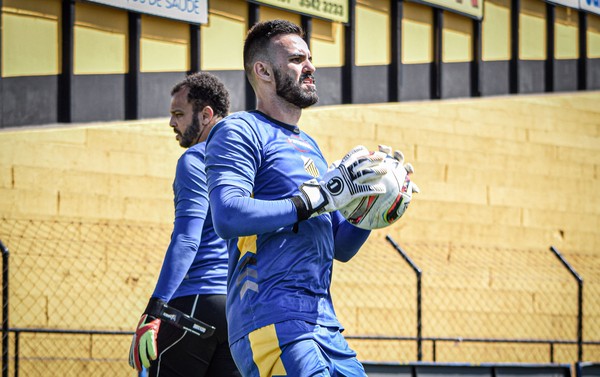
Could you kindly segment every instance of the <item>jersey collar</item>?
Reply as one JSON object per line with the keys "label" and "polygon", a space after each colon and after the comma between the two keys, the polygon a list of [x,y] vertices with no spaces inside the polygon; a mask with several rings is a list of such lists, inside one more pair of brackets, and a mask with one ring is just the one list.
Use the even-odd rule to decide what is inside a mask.
{"label": "jersey collar", "polygon": [[271,122],[276,124],[277,125],[297,134],[300,134],[300,129],[299,127],[295,125],[291,125],[277,120],[260,111],[261,110],[253,110],[248,113],[257,114],[267,119]]}

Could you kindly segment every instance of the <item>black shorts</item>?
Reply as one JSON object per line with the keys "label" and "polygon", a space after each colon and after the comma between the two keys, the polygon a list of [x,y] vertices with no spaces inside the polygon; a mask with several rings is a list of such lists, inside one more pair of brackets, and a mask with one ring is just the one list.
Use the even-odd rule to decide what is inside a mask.
{"label": "black shorts", "polygon": [[156,360],[152,364],[147,374],[151,377],[188,377],[227,377],[232,376],[241,377],[231,355],[228,343],[227,325],[225,311],[226,295],[194,295],[174,299],[169,302],[169,306],[176,308],[216,328],[214,334],[210,337],[205,339],[162,321],[157,339],[158,355]]}

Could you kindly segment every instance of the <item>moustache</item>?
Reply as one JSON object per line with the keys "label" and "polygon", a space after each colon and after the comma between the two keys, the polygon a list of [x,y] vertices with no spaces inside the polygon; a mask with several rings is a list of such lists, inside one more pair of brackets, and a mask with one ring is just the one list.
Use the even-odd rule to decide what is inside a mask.
{"label": "moustache", "polygon": [[305,74],[302,74],[299,81],[302,82],[306,79],[309,78],[314,83],[312,84],[316,84],[316,79],[313,75],[308,73],[303,73]]}

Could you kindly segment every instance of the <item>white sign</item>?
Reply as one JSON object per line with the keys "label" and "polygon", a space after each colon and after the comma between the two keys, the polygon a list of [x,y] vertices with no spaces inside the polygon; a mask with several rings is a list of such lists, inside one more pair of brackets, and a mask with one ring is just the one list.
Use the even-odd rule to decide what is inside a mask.
{"label": "white sign", "polygon": [[557,4],[572,8],[578,9],[579,7],[579,1],[581,0],[546,0],[549,2],[555,4]]}
{"label": "white sign", "polygon": [[589,12],[595,13],[600,15],[600,0],[580,0],[579,3],[580,8]]}
{"label": "white sign", "polygon": [[598,14],[600,15],[600,0],[545,0],[549,2],[549,3],[561,5],[572,8]]}
{"label": "white sign", "polygon": [[197,24],[203,24],[207,23],[208,14],[207,5],[207,0],[87,0],[94,2],[141,13],[164,17]]}

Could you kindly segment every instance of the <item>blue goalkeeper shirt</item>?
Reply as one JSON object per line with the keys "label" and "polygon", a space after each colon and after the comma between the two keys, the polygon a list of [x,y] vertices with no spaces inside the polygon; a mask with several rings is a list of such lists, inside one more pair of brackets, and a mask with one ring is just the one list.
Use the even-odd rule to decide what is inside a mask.
{"label": "blue goalkeeper shirt", "polygon": [[228,256],[226,242],[218,236],[214,230],[208,199],[208,195],[204,161],[204,157],[206,142],[189,147],[178,160],[173,185],[175,213],[174,228],[155,290],[152,296],[167,301],[179,297],[198,294],[226,294]]}
{"label": "blue goalkeeper shirt", "polygon": [[300,320],[329,327],[341,328],[334,311],[330,291],[333,262],[334,257],[344,260],[351,258],[366,239],[369,232],[356,228],[344,220],[338,212],[325,214],[298,223],[296,209],[289,198],[300,193],[298,188],[303,182],[326,173],[327,164],[315,141],[297,127],[279,122],[258,111],[235,113],[224,119],[213,128],[208,138],[206,164],[213,219],[217,232],[228,241],[230,259],[229,266],[227,312],[230,344],[256,329],[286,320]]}

